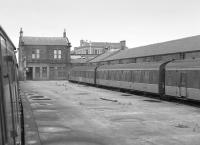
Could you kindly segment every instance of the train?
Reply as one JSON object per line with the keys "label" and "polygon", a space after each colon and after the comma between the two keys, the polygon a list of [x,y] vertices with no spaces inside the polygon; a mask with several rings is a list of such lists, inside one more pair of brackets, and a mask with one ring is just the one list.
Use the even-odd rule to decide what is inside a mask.
{"label": "train", "polygon": [[200,60],[194,59],[188,60],[171,60],[163,62],[147,62],[123,64],[102,65],[98,66],[78,66],[71,69],[69,73],[69,81],[73,82],[84,83],[99,86],[109,87],[141,92],[155,94],[159,96],[160,98],[164,99],[175,98],[187,100],[191,100],[200,101]]}
{"label": "train", "polygon": [[22,145],[24,144],[24,140],[23,119],[23,110],[21,100],[19,93],[18,72],[18,66],[16,57],[15,52],[16,54],[16,49],[10,38],[9,38],[4,29],[0,26],[0,145]]}

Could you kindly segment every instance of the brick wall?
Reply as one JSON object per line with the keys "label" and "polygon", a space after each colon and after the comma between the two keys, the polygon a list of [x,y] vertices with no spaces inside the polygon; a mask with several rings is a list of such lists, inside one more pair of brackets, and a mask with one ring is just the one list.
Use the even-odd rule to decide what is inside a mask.
{"label": "brick wall", "polygon": [[[23,46],[23,52],[22,52],[26,59],[26,61],[27,67],[31,67],[32,68],[34,72],[32,73],[33,75],[33,80],[60,80],[67,79],[67,74],[70,68],[70,49],[65,46],[52,46],[54,45],[48,46],[49,45],[43,46],[37,46],[25,45],[27,46]],[[38,58],[32,58],[32,54],[33,50],[35,50],[38,49],[40,50],[40,57]],[[55,59],[54,56],[54,50],[61,50],[61,59]],[[42,72],[46,72],[45,74]],[[38,69],[39,67],[39,71]]]}

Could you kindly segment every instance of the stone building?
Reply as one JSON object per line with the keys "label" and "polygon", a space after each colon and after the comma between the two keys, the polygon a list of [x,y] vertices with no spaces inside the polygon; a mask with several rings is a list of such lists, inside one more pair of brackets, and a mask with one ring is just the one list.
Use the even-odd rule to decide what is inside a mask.
{"label": "stone building", "polygon": [[23,32],[21,28],[20,32],[19,43],[18,53],[19,65],[19,71],[20,79],[23,80],[58,80],[67,79],[67,73],[70,68],[70,49],[71,45],[67,37],[66,38],[66,34],[65,30],[63,33],[63,37],[37,37],[23,36]]}
{"label": "stone building", "polygon": [[89,55],[99,55],[104,53],[108,50],[117,50],[124,49],[128,48],[126,46],[126,41],[120,41],[119,43],[103,42],[91,42],[90,40],[90,42],[82,40],[80,40],[80,45],[79,47],[75,47],[74,49],[74,53],[76,54],[80,54],[80,55],[84,54]]}

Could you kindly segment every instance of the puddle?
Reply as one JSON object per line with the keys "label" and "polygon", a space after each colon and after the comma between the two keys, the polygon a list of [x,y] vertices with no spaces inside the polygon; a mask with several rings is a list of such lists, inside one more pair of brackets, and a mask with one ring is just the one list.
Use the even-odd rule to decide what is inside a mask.
{"label": "puddle", "polygon": [[26,94],[30,96],[35,95],[35,93],[28,93]]}
{"label": "puddle", "polygon": [[39,109],[34,111],[38,112],[58,112],[56,110],[48,109]]}
{"label": "puddle", "polygon": [[31,99],[38,98],[44,98],[44,96],[36,95],[28,97]]}
{"label": "puddle", "polygon": [[134,96],[131,94],[121,94],[121,96]]}
{"label": "puddle", "polygon": [[157,100],[143,100],[143,101],[155,103],[159,103],[163,101]]}
{"label": "puddle", "polygon": [[117,116],[119,117],[115,116],[117,117],[112,117],[110,120],[114,122],[137,122],[140,121],[138,122],[145,121],[143,118],[131,115],[132,116],[128,115],[123,115],[125,116]]}
{"label": "puddle", "polygon": [[103,107],[90,107],[86,109],[92,109],[101,111],[108,110],[115,110],[115,108]]}
{"label": "puddle", "polygon": [[37,103],[41,106],[49,106],[54,104],[48,103]]}
{"label": "puddle", "polygon": [[31,103],[32,108],[33,107],[36,106],[34,107],[45,106],[49,106],[54,104],[48,103]]}
{"label": "puddle", "polygon": [[181,124],[179,124],[174,127],[181,128],[189,128],[189,126]]}
{"label": "puddle", "polygon": [[39,127],[38,131],[39,129],[39,132],[46,133],[50,133],[63,132],[71,131],[71,129],[70,128],[62,127]]}
{"label": "puddle", "polygon": [[38,95],[33,95],[35,96],[30,96],[29,99],[34,100],[53,100],[44,96]]}
{"label": "puddle", "polygon": [[52,100],[49,98],[32,98],[32,100]]}
{"label": "puddle", "polygon": [[35,144],[39,141],[35,140],[30,140],[26,142],[29,144]]}
{"label": "puddle", "polygon": [[116,119],[111,121],[122,122],[134,122],[138,121],[138,119],[130,118],[123,118],[119,119]]}
{"label": "puddle", "polygon": [[77,93],[74,95],[88,95],[90,93]]}

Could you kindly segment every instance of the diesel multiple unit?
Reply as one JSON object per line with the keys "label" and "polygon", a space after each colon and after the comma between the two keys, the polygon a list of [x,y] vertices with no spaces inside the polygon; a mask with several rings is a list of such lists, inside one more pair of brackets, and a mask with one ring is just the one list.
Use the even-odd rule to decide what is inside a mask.
{"label": "diesel multiple unit", "polygon": [[1,26],[0,27],[0,145],[18,145],[23,144],[23,131],[22,126],[23,122],[22,111],[21,100],[18,93],[18,68],[15,53],[16,48],[15,47]]}
{"label": "diesel multiple unit", "polygon": [[164,98],[169,96],[195,100],[200,100],[200,60],[178,60],[180,61],[170,60],[172,61],[160,62],[132,63],[126,64],[104,65],[95,67],[91,66],[86,67],[86,66],[75,67],[70,71],[69,76],[70,81],[86,83],[95,85],[100,86],[113,87],[122,89],[126,89],[157,94]]}

